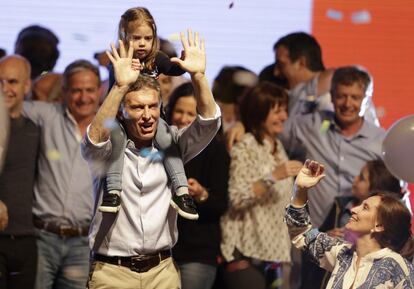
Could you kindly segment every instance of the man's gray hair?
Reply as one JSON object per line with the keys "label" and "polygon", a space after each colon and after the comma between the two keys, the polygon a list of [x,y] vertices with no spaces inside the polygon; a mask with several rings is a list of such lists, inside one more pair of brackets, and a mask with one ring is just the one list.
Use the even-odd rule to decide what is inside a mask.
{"label": "man's gray hair", "polygon": [[82,60],[77,60],[69,64],[65,69],[63,75],[63,86],[66,90],[70,77],[71,77],[76,73],[83,71],[88,70],[92,72],[97,76],[98,80],[98,86],[100,86],[101,82],[100,75],[98,67],[91,63],[90,61],[81,59]]}

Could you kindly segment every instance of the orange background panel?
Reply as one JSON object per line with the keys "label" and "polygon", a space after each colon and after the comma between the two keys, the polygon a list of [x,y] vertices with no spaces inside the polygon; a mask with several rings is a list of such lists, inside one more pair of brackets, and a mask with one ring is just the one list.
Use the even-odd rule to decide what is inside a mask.
{"label": "orange background panel", "polygon": [[[385,128],[389,128],[391,124],[406,115],[414,114],[414,0],[314,0],[312,32],[318,40],[323,50],[324,63],[328,67],[335,67],[343,65],[358,64],[367,68],[374,78],[374,104],[384,112],[379,114],[381,125]],[[369,15],[370,21],[362,23],[356,23],[352,21],[352,16],[356,13]],[[412,195],[412,203],[414,208],[414,196]],[[327,17],[331,13],[335,17]],[[412,193],[414,186],[410,186]]]}

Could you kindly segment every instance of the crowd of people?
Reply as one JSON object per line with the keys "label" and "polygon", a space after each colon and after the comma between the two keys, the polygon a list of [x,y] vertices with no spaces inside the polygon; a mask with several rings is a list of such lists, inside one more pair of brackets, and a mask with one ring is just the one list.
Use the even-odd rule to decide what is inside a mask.
{"label": "crowd of people", "polygon": [[275,54],[274,63],[264,68],[259,75],[242,66],[224,66],[215,79],[211,89],[205,76],[206,64],[205,42],[200,35],[190,29],[180,34],[183,51],[181,59],[166,41],[158,38],[156,21],[145,7],[136,7],[126,10],[119,20],[119,42],[96,57],[109,70],[109,80],[102,81],[97,65],[81,58],[69,64],[62,73],[53,72],[53,68],[59,56],[59,38],[48,28],[35,25],[24,28],[17,37],[14,54],[0,57],[0,288],[72,289],[135,288],[231,289],[404,288],[414,288],[414,250],[408,194],[381,160],[381,145],[386,133],[379,125],[372,99],[372,77],[362,67],[348,66],[327,69],[323,63],[321,47],[313,35],[301,32],[290,33],[277,40],[273,48]]}

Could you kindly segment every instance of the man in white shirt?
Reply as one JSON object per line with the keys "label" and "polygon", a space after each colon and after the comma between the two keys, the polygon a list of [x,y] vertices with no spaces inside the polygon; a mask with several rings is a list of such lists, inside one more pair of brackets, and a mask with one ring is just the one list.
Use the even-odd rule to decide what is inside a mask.
{"label": "man in white shirt", "polygon": [[[94,175],[95,202],[99,205],[104,183],[101,167],[111,161],[111,147],[110,130],[105,126],[106,120],[115,118],[120,107],[120,116],[128,138],[124,156],[121,199],[121,209],[118,214],[108,214],[95,211],[90,234],[90,243],[93,253],[92,267],[88,284],[89,288],[102,288],[110,284],[114,288],[180,288],[179,274],[172,260],[170,250],[177,241],[176,211],[170,207],[171,191],[163,164],[155,156],[159,153],[153,144],[160,113],[160,89],[155,79],[140,75],[140,65],[132,56],[132,49],[126,50],[121,42],[119,52],[112,45],[112,54],[108,55],[114,67],[116,81],[89,128],[82,146],[83,152],[90,165]],[[179,147],[184,162],[188,161],[204,149],[216,133],[220,125],[220,111],[214,100],[205,75],[205,57],[204,42],[199,40],[199,36],[188,30],[188,38],[181,34],[181,38],[184,49],[184,59],[172,58],[171,60],[179,65],[190,74],[197,101],[197,110],[199,114],[195,122],[181,131],[171,126],[172,136]]]}

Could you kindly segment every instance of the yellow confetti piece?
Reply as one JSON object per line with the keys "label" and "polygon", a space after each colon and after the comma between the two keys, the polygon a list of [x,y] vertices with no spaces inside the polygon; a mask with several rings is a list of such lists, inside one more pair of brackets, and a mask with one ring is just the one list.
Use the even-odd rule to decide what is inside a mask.
{"label": "yellow confetti piece", "polygon": [[277,278],[279,279],[274,280],[270,286],[270,288],[275,289],[276,289],[282,286],[283,285],[283,281],[282,278]]}
{"label": "yellow confetti piece", "polygon": [[175,41],[179,41],[180,40],[180,36],[179,33],[173,33],[175,34],[171,34],[166,38],[169,40],[173,42]]}
{"label": "yellow confetti piece", "polygon": [[53,161],[55,161],[61,159],[61,155],[59,151],[54,149],[47,151],[47,158]]}
{"label": "yellow confetti piece", "polygon": [[329,120],[324,120],[322,123],[320,130],[321,133],[325,133],[327,132],[329,128],[331,123],[330,122]]}

